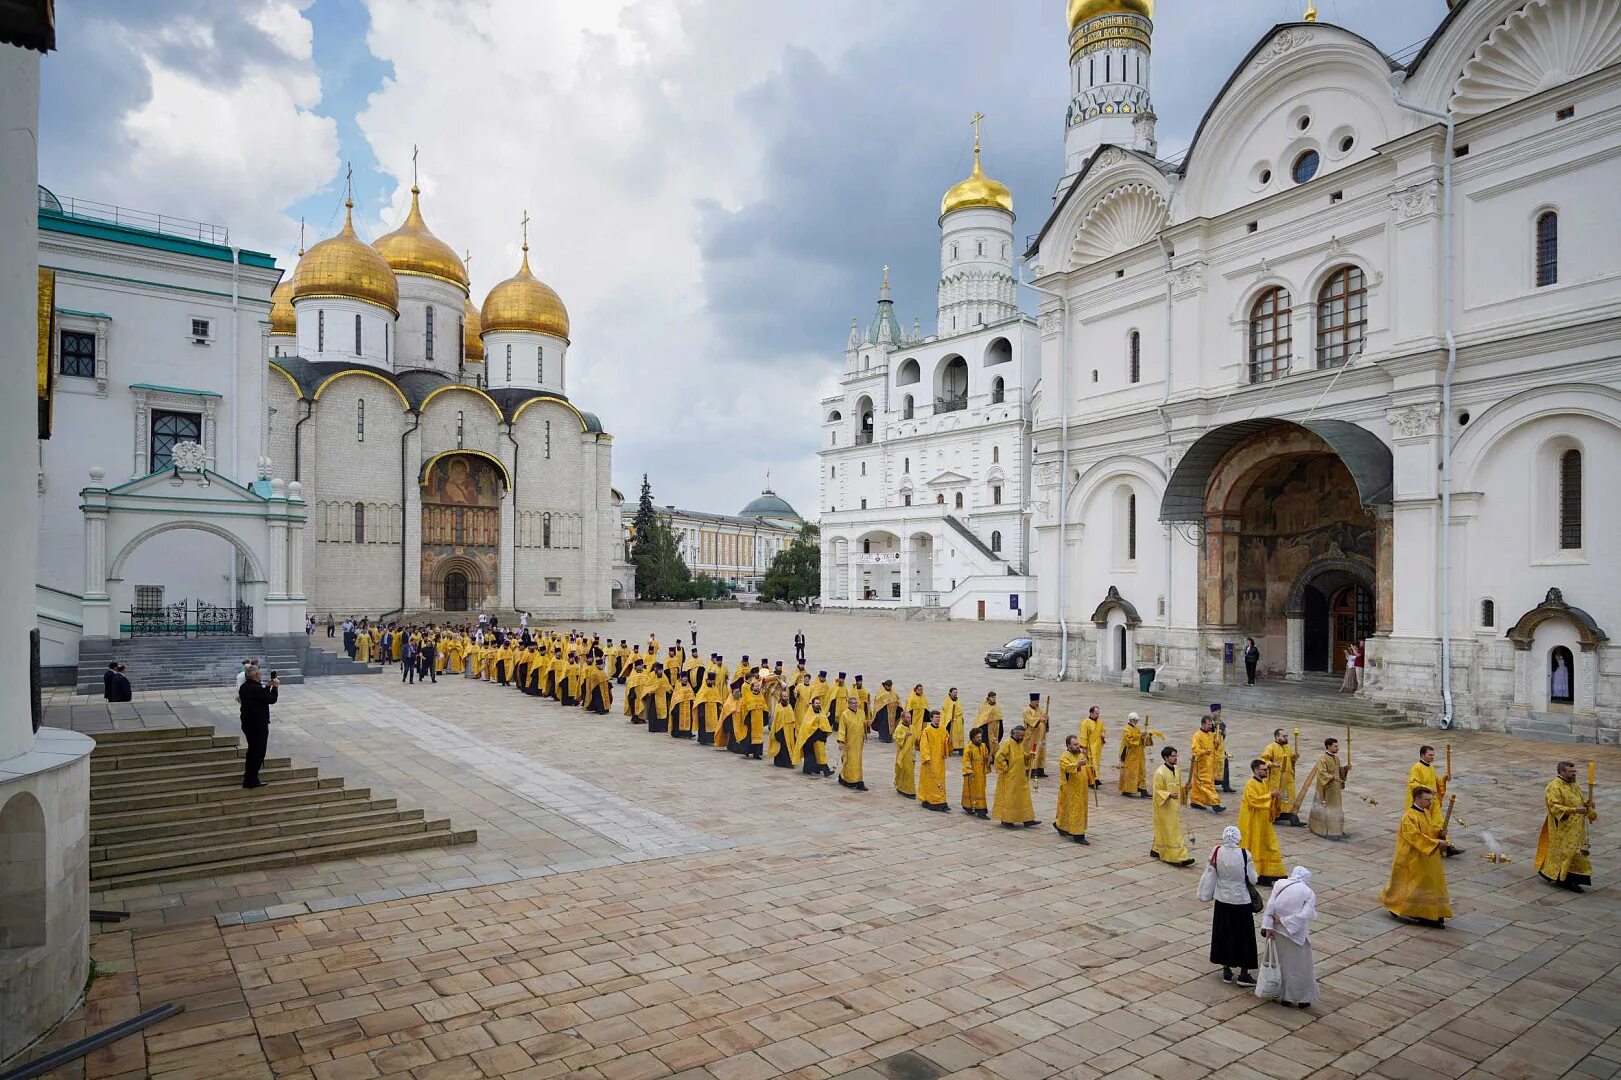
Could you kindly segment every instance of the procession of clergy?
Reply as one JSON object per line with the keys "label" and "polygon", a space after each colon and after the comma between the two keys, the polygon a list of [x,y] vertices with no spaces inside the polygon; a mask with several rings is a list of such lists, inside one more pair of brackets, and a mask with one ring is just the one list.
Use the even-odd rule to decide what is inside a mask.
{"label": "procession of clergy", "polygon": [[[888,678],[873,692],[862,677],[811,675],[801,662],[792,670],[744,655],[734,669],[717,653],[703,658],[680,642],[663,649],[655,635],[643,646],[573,631],[430,630],[397,631],[376,649],[383,658],[417,655],[440,672],[457,672],[601,715],[613,711],[615,683],[625,688],[622,714],[645,729],[823,777],[835,775],[826,747],[830,738],[842,748],[837,780],[846,788],[865,792],[863,754],[869,732],[895,747],[893,787],[931,811],[947,812],[946,767],[951,756],[961,756],[962,812],[1013,829],[1036,826],[1031,791],[1033,781],[1045,777],[1049,714],[1038,693],[1031,693],[1018,723],[1006,731],[995,691],[987,694],[969,725],[956,688],[934,709],[917,683],[903,702]],[[1301,826],[1330,841],[1345,838],[1342,796],[1352,765],[1349,726],[1341,762],[1339,739],[1325,738],[1323,753],[1297,790],[1298,743],[1282,727],[1250,766],[1238,806],[1241,846],[1253,857],[1262,885],[1287,877],[1274,824]],[[1226,811],[1217,790],[1232,793],[1221,706],[1212,705],[1191,740],[1191,767],[1183,780],[1177,748],[1163,744],[1153,777],[1145,775],[1150,749],[1166,738],[1131,712],[1120,734],[1118,795],[1152,800],[1153,858],[1177,867],[1193,865],[1181,819],[1181,806],[1213,813]],[[1435,747],[1424,745],[1409,773],[1391,873],[1380,902],[1396,917],[1439,927],[1452,915],[1442,860],[1462,852],[1449,842],[1451,761],[1448,746],[1444,775],[1434,770]],[[1535,866],[1547,882],[1579,893],[1591,880],[1586,825],[1596,820],[1591,763],[1587,794],[1578,787],[1574,762],[1565,761],[1545,790],[1546,811]],[[1107,734],[1097,706],[1092,707],[1058,757],[1057,833],[1074,842],[1087,845],[1088,795],[1097,802]],[[1307,795],[1316,795],[1306,823],[1297,815]],[[990,770],[997,774],[994,799],[986,800]]]}

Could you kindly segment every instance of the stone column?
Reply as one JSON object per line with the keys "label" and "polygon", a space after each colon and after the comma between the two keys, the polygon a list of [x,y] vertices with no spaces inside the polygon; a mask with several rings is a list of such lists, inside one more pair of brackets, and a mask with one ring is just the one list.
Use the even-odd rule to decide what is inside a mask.
{"label": "stone column", "polygon": [[422,517],[421,486],[415,473],[420,464],[420,431],[407,433],[404,460],[410,472],[405,478],[405,487],[401,526],[401,540],[404,546],[404,567],[400,605],[405,610],[428,607],[427,583],[421,580]]}
{"label": "stone column", "polygon": [[304,537],[305,521],[301,516],[307,509],[302,499],[302,484],[295,480],[288,483],[289,508],[291,512],[287,521],[287,593],[290,599],[306,599],[304,580]]}
{"label": "stone column", "polygon": [[268,520],[269,542],[267,546],[267,600],[283,600],[287,599],[288,539],[288,527],[286,519],[287,497],[286,481],[274,478],[271,482],[271,505],[268,509]]}
{"label": "stone column", "polygon": [[1286,618],[1286,677],[1291,680],[1300,680],[1304,673],[1304,618],[1302,613],[1287,613]]}
{"label": "stone column", "polygon": [[1438,428],[1440,405],[1434,402],[1421,402],[1392,409],[1386,413],[1394,441],[1394,500],[1391,545],[1392,632],[1400,636],[1438,638],[1439,517]]}

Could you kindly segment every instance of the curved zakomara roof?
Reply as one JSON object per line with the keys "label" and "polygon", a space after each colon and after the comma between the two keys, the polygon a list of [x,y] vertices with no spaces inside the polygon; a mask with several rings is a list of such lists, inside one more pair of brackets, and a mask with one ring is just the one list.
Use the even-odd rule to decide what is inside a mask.
{"label": "curved zakomara roof", "polygon": [[440,371],[411,370],[395,373],[385,372],[368,366],[339,363],[315,363],[298,356],[281,356],[268,361],[269,367],[289,381],[302,400],[315,401],[329,384],[342,377],[350,375],[372,379],[389,386],[399,398],[403,408],[419,413],[433,397],[445,392],[465,392],[473,394],[493,406],[504,421],[514,422],[529,405],[537,401],[548,401],[563,406],[576,415],[583,433],[606,434],[596,414],[579,410],[566,396],[554,392],[504,388],[487,391],[456,382]]}
{"label": "curved zakomara roof", "polygon": [[1215,113],[1240,77],[1255,59],[1278,35],[1291,30],[1311,31],[1325,29],[1336,30],[1364,46],[1393,72],[1400,67],[1369,40],[1354,32],[1331,23],[1323,22],[1297,22],[1275,24],[1268,33],[1262,36],[1232,71],[1220,90],[1212,99],[1177,170],[1177,174],[1185,177],[1200,145],[1201,138]]}

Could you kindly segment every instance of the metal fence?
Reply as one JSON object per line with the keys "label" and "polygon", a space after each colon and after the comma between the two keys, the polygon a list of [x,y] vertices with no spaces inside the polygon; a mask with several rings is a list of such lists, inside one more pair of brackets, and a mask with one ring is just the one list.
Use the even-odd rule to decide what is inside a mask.
{"label": "metal fence", "polygon": [[128,617],[127,627],[131,636],[153,637],[194,638],[212,636],[253,636],[253,607],[249,604],[217,605],[197,600],[152,607],[132,609],[123,613]]}

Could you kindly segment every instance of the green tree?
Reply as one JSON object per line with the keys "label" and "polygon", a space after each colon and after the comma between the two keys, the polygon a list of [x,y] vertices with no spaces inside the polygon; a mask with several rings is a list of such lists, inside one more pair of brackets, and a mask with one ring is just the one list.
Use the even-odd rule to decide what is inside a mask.
{"label": "green tree", "polygon": [[762,584],[762,597],[768,601],[804,602],[820,594],[820,552],[819,531],[814,524],[806,523],[801,529],[799,536],[775,556]]}
{"label": "green tree", "polygon": [[648,477],[644,474],[637,512],[633,520],[634,537],[631,550],[631,560],[636,568],[636,593],[639,599],[652,600],[682,599],[687,597],[691,575],[681,556],[677,539],[667,520],[659,516],[655,508]]}

